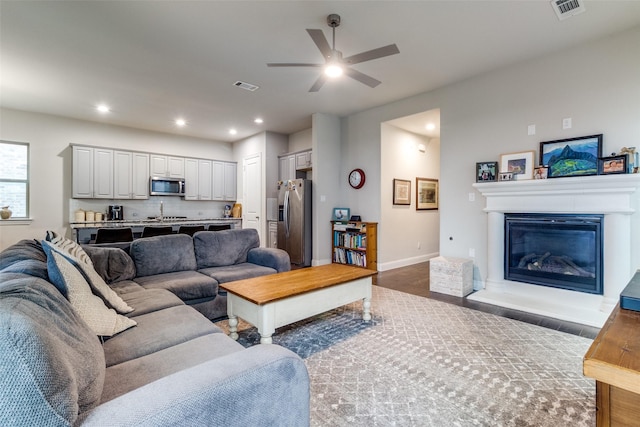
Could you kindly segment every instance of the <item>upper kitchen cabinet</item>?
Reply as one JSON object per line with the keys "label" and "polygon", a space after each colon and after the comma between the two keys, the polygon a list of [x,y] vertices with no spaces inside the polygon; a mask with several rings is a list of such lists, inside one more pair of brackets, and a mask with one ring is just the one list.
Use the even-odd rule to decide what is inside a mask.
{"label": "upper kitchen cabinet", "polygon": [[194,159],[185,159],[185,200],[212,200],[212,160]]}
{"label": "upper kitchen cabinet", "polygon": [[213,161],[213,200],[226,201],[235,201],[237,197],[237,165],[235,162]]}
{"label": "upper kitchen cabinet", "polygon": [[94,198],[98,199],[103,198],[113,199],[113,194],[114,150],[93,147],[79,146],[72,146],[72,198]]}
{"label": "upper kitchen cabinet", "polygon": [[149,154],[123,151],[114,151],[114,199],[149,199]]}
{"label": "upper kitchen cabinet", "polygon": [[300,152],[295,154],[295,170],[308,170],[312,168],[312,150]]}
{"label": "upper kitchen cabinet", "polygon": [[153,154],[150,157],[150,172],[151,176],[177,178],[185,178],[185,158]]}
{"label": "upper kitchen cabinet", "polygon": [[279,172],[280,180],[283,181],[291,180],[296,178],[295,155],[289,155],[285,156],[279,157]]}

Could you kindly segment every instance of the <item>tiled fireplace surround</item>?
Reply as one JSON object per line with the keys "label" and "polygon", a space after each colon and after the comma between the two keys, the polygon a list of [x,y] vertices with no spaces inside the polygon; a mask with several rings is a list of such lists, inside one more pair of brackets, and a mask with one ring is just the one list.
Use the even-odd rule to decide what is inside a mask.
{"label": "tiled fireplace surround", "polygon": [[[487,276],[484,282],[484,288],[469,296],[473,300],[592,326],[601,327],[618,301],[619,295],[635,271],[640,268],[640,214],[638,210],[640,202],[640,174],[631,174],[504,182],[480,183],[472,185],[486,198],[487,226]],[[506,213],[549,213],[604,214],[603,257],[604,295],[596,295],[504,280],[504,215]]]}

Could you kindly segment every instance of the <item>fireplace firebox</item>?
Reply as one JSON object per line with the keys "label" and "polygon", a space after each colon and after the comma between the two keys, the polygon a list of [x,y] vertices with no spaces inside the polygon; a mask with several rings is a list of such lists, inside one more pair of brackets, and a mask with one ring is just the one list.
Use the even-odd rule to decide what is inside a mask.
{"label": "fireplace firebox", "polygon": [[602,236],[603,215],[547,214],[530,213],[524,214],[506,213],[505,218],[505,279],[515,281],[594,294],[603,294],[603,278],[602,269],[603,263]]}

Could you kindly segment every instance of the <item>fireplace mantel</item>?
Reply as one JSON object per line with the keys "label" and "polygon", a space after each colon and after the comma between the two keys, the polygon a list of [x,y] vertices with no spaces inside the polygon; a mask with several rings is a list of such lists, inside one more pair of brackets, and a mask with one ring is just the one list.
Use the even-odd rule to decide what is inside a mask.
{"label": "fireplace mantel", "polygon": [[[630,242],[640,240],[640,219],[637,213],[639,200],[640,174],[613,175],[481,183],[472,184],[486,199],[484,211],[488,213],[487,236],[487,275],[483,289],[471,295],[470,299],[598,327],[602,326],[617,303],[620,293],[639,265],[638,260],[640,255]],[[604,295],[589,295],[582,293],[504,280],[504,215],[506,213],[576,213],[604,215]]]}

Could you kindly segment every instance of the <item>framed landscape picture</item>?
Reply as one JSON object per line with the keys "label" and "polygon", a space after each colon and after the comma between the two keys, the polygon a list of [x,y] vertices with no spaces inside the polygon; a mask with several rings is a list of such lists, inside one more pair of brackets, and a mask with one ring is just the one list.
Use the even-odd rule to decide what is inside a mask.
{"label": "framed landscape picture", "polygon": [[598,160],[602,155],[602,148],[603,134],[542,142],[540,144],[540,165],[548,166],[548,178],[595,175],[598,174]]}
{"label": "framed landscape picture", "polygon": [[407,180],[397,179],[393,179],[393,205],[410,205],[411,201],[410,195],[411,193],[411,181]]}
{"label": "framed landscape picture", "polygon": [[533,173],[534,151],[526,151],[522,152],[502,154],[500,162],[500,172],[507,173],[507,172],[512,174],[514,180],[527,180],[532,179]]}
{"label": "framed landscape picture", "polygon": [[416,210],[433,210],[438,209],[438,202],[439,184],[437,179],[421,178],[416,178]]}

